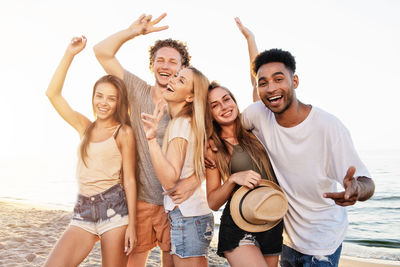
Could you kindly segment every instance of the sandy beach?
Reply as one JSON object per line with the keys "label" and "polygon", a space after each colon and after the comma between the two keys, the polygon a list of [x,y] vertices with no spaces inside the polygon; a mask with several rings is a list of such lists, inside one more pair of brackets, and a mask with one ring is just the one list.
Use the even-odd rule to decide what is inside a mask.
{"label": "sandy beach", "polygon": [[[68,211],[59,210],[54,207],[34,205],[7,201],[0,201],[0,266],[8,267],[31,266],[42,266],[55,243],[66,228],[70,220],[72,213]],[[350,257],[342,256],[339,267],[369,267],[400,266],[400,262],[356,258]],[[80,266],[101,266],[100,244],[98,242],[89,255]],[[209,266],[229,266],[226,260],[216,255],[216,238],[215,236],[209,253]],[[160,252],[158,248],[154,248],[150,254],[147,263],[148,267],[160,266]]]}

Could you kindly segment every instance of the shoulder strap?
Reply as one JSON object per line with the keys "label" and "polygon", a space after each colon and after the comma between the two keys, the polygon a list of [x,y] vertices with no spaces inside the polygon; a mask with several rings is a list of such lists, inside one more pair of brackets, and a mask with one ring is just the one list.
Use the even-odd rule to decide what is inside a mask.
{"label": "shoulder strap", "polygon": [[119,124],[113,134],[113,136],[115,139],[118,134],[119,130],[122,125],[121,123],[120,126]]}

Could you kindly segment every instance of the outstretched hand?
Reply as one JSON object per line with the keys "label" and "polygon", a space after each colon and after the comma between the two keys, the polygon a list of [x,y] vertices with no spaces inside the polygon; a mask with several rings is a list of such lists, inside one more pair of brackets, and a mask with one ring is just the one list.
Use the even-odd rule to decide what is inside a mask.
{"label": "outstretched hand", "polygon": [[354,174],[356,170],[356,168],[352,166],[347,170],[347,172],[344,178],[343,183],[345,191],[339,192],[333,192],[325,193],[323,196],[326,198],[330,198],[335,201],[336,204],[342,206],[350,206],[355,204],[359,198],[360,192],[359,186],[357,182],[357,179],[354,178]]}
{"label": "outstretched hand", "polygon": [[156,106],[152,115],[144,113],[142,113],[141,117],[144,129],[145,134],[148,141],[153,140],[156,136],[156,131],[158,127],[158,124],[162,117],[166,108],[166,104],[164,102],[163,104],[161,100],[157,102]]}
{"label": "outstretched hand", "polygon": [[169,28],[167,27],[169,26],[154,26],[157,24],[168,14],[164,13],[157,18],[153,20],[152,19],[152,15],[150,15],[142,14],[129,28],[134,34],[135,35],[145,35],[149,33],[161,31]]}
{"label": "outstretched hand", "polygon": [[235,20],[237,26],[243,35],[246,39],[254,38],[254,34],[247,28],[244,26],[238,17],[236,17]]}
{"label": "outstretched hand", "polygon": [[87,41],[86,37],[82,35],[81,37],[73,37],[66,50],[74,56],[80,52],[85,48]]}

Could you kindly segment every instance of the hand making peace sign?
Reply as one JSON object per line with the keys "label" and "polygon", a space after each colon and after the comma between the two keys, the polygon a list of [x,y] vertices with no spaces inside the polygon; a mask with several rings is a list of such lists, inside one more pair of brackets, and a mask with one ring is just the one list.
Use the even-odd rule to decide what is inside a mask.
{"label": "hand making peace sign", "polygon": [[145,35],[149,33],[161,31],[169,28],[167,27],[169,26],[160,26],[156,27],[155,25],[159,23],[159,22],[168,14],[164,13],[157,18],[153,20],[152,19],[152,15],[149,15],[143,14],[134,22],[130,25],[128,29],[132,32],[132,34],[137,36],[140,35]]}
{"label": "hand making peace sign", "polygon": [[156,136],[156,131],[158,127],[158,124],[162,117],[166,108],[167,104],[163,103],[162,100],[159,100],[156,105],[156,106],[152,115],[146,113],[142,113],[141,116],[142,121],[145,134],[148,141],[153,140]]}

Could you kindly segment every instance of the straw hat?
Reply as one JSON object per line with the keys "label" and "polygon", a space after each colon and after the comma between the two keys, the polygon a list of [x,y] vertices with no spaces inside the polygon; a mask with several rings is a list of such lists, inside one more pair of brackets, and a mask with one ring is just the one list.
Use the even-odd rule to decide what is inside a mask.
{"label": "straw hat", "polygon": [[231,215],[236,225],[243,230],[250,232],[262,232],[271,229],[280,222],[287,211],[288,207],[288,202],[282,190],[278,185],[271,181],[265,180],[261,180],[260,186],[250,190],[247,186],[241,186],[234,194],[231,199],[230,208]]}

